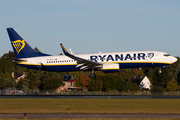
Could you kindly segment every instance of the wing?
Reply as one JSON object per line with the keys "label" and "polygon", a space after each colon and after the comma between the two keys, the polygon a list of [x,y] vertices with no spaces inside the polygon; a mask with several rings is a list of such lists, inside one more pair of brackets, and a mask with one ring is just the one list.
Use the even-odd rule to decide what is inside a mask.
{"label": "wing", "polygon": [[82,58],[78,57],[74,55],[70,54],[69,53],[62,44],[60,44],[65,55],[71,58],[72,59],[76,60],[78,65],[75,67],[80,67],[80,70],[92,69],[101,67],[103,65],[101,63],[95,62]]}

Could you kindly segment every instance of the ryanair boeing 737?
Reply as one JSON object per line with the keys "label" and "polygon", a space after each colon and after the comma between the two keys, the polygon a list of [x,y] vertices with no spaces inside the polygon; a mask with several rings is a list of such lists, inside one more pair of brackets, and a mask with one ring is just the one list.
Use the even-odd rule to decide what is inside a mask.
{"label": "ryanair boeing 737", "polygon": [[46,71],[65,72],[76,71],[87,70],[92,71],[92,72],[90,76],[93,77],[95,76],[94,71],[97,71],[101,70],[104,72],[117,72],[124,68],[131,68],[152,67],[159,67],[161,68],[171,64],[177,61],[177,58],[171,56],[167,53],[156,51],[143,51],[121,52],[104,53],[86,54],[81,54],[75,55],[70,49],[70,53],[68,52],[62,44],[60,44],[65,55],[55,56],[50,56],[52,55],[37,52],[31,48],[29,44],[12,28],[7,28],[7,30],[16,58],[12,58],[14,62],[18,65],[26,67],[26,68],[42,70]]}

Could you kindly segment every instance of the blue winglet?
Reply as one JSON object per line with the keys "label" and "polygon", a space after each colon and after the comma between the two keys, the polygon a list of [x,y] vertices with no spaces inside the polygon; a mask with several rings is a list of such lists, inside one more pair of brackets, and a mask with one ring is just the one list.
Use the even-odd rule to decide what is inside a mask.
{"label": "blue winglet", "polygon": [[64,46],[60,43],[60,45],[65,55],[70,55]]}

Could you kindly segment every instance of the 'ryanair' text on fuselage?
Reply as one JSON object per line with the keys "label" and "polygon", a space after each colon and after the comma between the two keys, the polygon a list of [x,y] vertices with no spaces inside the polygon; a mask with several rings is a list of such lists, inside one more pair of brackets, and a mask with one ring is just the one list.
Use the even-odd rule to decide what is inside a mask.
{"label": "'ryanair' text on fuselage", "polygon": [[101,60],[101,62],[115,61],[119,61],[134,60],[143,60],[147,59],[145,57],[151,58],[150,59],[154,56],[154,53],[148,53],[146,57],[146,54],[144,53],[135,53],[133,54],[121,54],[107,55],[96,55],[90,56],[90,60],[94,62],[98,62],[98,60]]}

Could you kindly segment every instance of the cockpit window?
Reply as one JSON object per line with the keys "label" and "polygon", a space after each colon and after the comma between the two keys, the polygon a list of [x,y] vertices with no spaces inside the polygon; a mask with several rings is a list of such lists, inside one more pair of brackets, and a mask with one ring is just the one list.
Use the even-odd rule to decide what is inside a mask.
{"label": "cockpit window", "polygon": [[166,55],[166,57],[171,55],[169,54],[164,54],[165,57]]}

